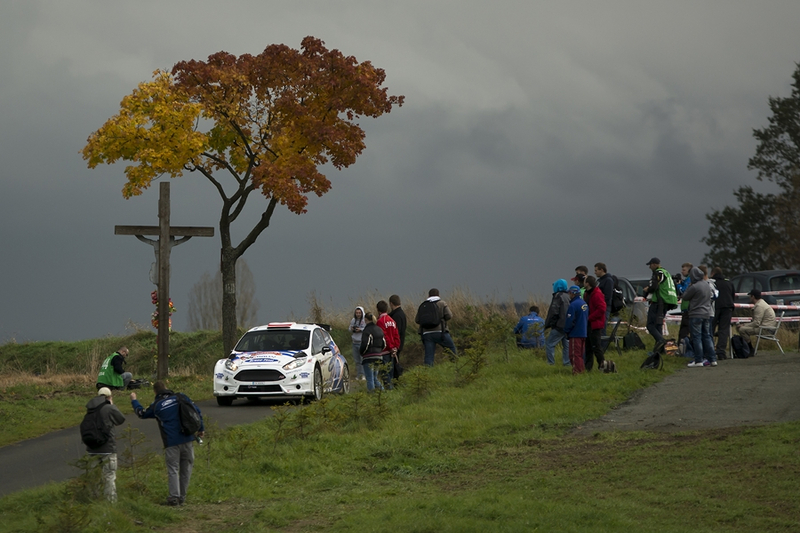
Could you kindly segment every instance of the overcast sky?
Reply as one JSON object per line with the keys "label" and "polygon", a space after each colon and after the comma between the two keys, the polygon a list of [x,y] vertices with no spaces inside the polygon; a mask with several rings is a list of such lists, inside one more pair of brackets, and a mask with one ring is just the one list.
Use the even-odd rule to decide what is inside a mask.
{"label": "overcast sky", "polygon": [[[788,96],[795,62],[800,62],[800,1],[460,1],[142,1],[132,2],[5,0],[0,5],[0,270],[3,293],[0,314],[0,342],[85,339],[125,333],[129,324],[149,324],[153,249],[130,236],[114,236],[114,225],[157,224],[158,185],[130,201],[122,198],[123,164],[89,170],[79,154],[88,136],[119,110],[120,100],[157,69],[169,69],[180,60],[204,59],[216,51],[257,54],[274,42],[297,48],[305,35],[386,70],[389,94],[405,95],[405,105],[377,119],[363,119],[367,148],[351,168],[327,171],[334,188],[321,198],[313,197],[304,216],[277,209],[271,225],[244,256],[255,277],[260,322],[307,317],[312,290],[327,308],[347,309],[368,294],[399,294],[415,305],[430,287],[439,287],[444,297],[457,288],[500,301],[549,295],[553,280],[572,276],[575,265],[605,261],[613,274],[647,277],[646,261],[655,254],[671,272],[685,261],[699,263],[706,250],[700,240],[707,232],[706,212],[733,202],[732,190],[745,183],[767,191],[745,167],[756,146],[751,130],[767,125],[769,96]],[[172,250],[172,292],[175,330],[188,329],[188,293],[204,272],[213,273],[219,265],[219,238],[195,238]],[[208,182],[193,174],[171,180],[173,225],[217,226],[221,203]],[[265,204],[250,200],[250,218],[234,234],[241,238]]]}

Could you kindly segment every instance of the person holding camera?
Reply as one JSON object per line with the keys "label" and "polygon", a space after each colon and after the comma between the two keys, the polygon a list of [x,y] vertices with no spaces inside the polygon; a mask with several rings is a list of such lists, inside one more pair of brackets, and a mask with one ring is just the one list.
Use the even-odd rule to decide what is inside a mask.
{"label": "person holding camera", "polygon": [[351,331],[352,347],[352,351],[355,367],[357,370],[356,380],[366,380],[362,363],[362,357],[360,351],[363,330],[366,326],[364,307],[359,306],[355,308],[353,317],[350,322],[349,330]]}

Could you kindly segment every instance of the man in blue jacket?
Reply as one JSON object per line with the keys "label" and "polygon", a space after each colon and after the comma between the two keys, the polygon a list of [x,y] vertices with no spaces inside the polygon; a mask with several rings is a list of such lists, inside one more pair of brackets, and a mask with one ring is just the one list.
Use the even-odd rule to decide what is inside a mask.
{"label": "man in blue jacket", "polygon": [[[179,409],[179,402],[175,393],[168,389],[162,381],[158,381],[153,384],[155,395],[153,403],[146,409],[138,402],[136,393],[131,393],[132,406],[135,413],[142,419],[155,418],[158,423],[165,451],[165,459],[168,477],[169,496],[165,505],[173,506],[182,505],[185,501],[187,491],[193,467],[194,455],[192,443],[195,439],[195,435],[187,435],[182,432]],[[200,409],[193,404],[197,412],[201,417],[201,426],[196,435],[201,438],[205,432]]]}
{"label": "man in blue jacket", "polygon": [[575,374],[583,373],[585,369],[584,359],[586,339],[588,328],[588,306],[584,300],[580,297],[581,288],[577,286],[571,286],[569,289],[570,304],[568,308],[565,323],[564,330],[569,339],[569,356],[572,367],[572,373]]}
{"label": "man in blue jacket", "polygon": [[544,321],[539,315],[539,307],[534,305],[529,308],[529,314],[521,318],[513,331],[514,335],[518,335],[517,344],[518,348],[537,348],[545,345],[544,329]]}

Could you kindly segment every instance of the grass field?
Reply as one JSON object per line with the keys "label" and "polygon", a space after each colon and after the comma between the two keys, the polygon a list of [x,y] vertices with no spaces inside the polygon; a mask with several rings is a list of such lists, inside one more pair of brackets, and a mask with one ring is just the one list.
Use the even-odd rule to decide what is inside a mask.
{"label": "grass field", "polygon": [[[668,358],[665,372],[638,370],[645,352],[627,352],[617,359],[619,373],[572,376],[568,368],[546,366],[542,351],[517,351],[508,336],[513,317],[487,312],[456,330],[463,348],[457,359],[429,368],[411,366],[394,392],[368,395],[357,386],[352,394],[302,406],[277,406],[271,419],[222,431],[209,419],[205,445],[196,448],[195,468],[186,506],[165,508],[166,480],[162,458],[145,453],[134,431],[117,436],[129,446],[116,480],[120,501],[113,506],[98,499],[96,468],[69,482],[20,492],[0,499],[0,532],[48,532],[167,531],[171,532],[358,531],[448,532],[467,531],[565,531],[569,532],[644,531],[800,531],[800,488],[798,484],[800,423],[672,434],[632,433],[598,433],[588,437],[573,436],[573,427],[596,417],[685,364],[680,358]],[[0,346],[0,442],[8,443],[46,431],[56,421],[68,426],[77,424],[94,389],[94,365],[122,344],[131,347],[131,365],[143,377],[152,371],[155,335],[141,333],[128,337],[72,343],[37,343]],[[175,334],[170,357],[173,385],[197,398],[210,397],[210,379],[206,371],[220,355],[219,333]],[[347,332],[333,321],[336,340],[349,355]],[[417,340],[410,338],[409,359],[422,356]]]}
{"label": "grass field", "polygon": [[[166,481],[161,460],[141,461],[137,469],[120,469],[117,483],[120,500],[114,507],[91,498],[91,473],[70,483],[16,493],[0,500],[0,531],[159,531],[182,532],[350,531],[792,531],[800,529],[800,491],[798,487],[800,423],[679,434],[613,433],[574,438],[570,429],[585,420],[598,417],[639,389],[662,379],[664,373],[637,369],[644,353],[630,353],[618,359],[620,373],[572,376],[568,369],[546,366],[541,353],[496,348],[483,352],[483,364],[476,374],[467,361],[474,353],[452,363],[410,370],[397,390],[380,395],[357,392],[299,408],[278,407],[271,420],[217,432],[212,419],[206,444],[198,448],[188,504],[176,510],[159,505],[166,495]],[[683,362],[669,359],[668,373]]]}

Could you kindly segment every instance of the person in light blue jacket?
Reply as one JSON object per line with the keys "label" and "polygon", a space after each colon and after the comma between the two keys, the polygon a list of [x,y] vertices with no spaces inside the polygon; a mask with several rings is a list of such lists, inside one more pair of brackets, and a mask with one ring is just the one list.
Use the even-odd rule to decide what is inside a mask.
{"label": "person in light blue jacket", "polygon": [[520,348],[536,348],[545,346],[544,328],[544,321],[539,315],[539,307],[535,305],[530,307],[528,315],[521,317],[513,332],[517,336],[517,346]]}

